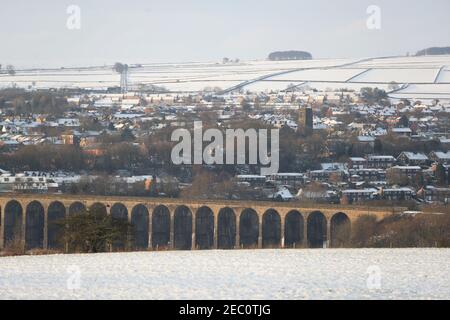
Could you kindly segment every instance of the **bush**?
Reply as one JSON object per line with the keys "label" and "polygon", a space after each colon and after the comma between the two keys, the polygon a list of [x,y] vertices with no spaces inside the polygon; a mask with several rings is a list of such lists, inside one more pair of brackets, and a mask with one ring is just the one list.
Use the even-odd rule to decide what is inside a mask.
{"label": "bush", "polygon": [[1,252],[1,256],[13,256],[24,255],[25,253],[25,249],[24,244],[19,237],[6,241],[3,251]]}

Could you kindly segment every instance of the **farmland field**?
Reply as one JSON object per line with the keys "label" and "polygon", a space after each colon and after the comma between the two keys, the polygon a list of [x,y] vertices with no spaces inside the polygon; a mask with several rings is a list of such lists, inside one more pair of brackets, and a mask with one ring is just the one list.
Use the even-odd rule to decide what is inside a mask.
{"label": "farmland field", "polygon": [[[362,87],[378,87],[389,91],[389,83],[394,82],[405,89],[395,92],[395,97],[423,97],[427,99],[450,99],[450,56],[428,56],[424,57],[405,57],[350,59],[331,59],[300,61],[246,61],[225,64],[212,62],[202,62],[131,65],[128,77],[130,88],[136,88],[141,85],[153,85],[166,92],[179,92],[194,93],[210,88],[221,89],[225,93],[241,90],[257,92],[268,92],[285,90],[293,85],[299,87],[306,86],[319,89],[343,89],[358,90]],[[111,87],[119,87],[121,76],[113,71],[111,66],[96,67],[49,69],[18,70],[15,75],[0,74],[0,88],[15,86],[26,88],[71,88],[104,89]]]}
{"label": "farmland field", "polygon": [[193,299],[197,300],[214,299],[450,299],[450,249],[350,250],[339,250],[287,250],[155,252],[98,254],[8,257],[0,258],[0,299]]}

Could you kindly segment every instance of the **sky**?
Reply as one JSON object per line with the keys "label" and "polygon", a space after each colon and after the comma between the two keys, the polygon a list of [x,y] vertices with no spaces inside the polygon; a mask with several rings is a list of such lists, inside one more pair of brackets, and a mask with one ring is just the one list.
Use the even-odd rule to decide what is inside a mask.
{"label": "sky", "polygon": [[[446,0],[312,0],[166,0],[162,1],[148,0],[42,0],[38,1],[20,0],[0,0],[0,64],[14,64],[16,68],[31,67],[89,66],[111,64],[117,61],[125,63],[150,63],[206,61],[221,61],[223,57],[236,58],[243,60],[261,60],[266,58],[270,52],[282,50],[302,50],[311,52],[314,58],[358,58],[403,55],[431,46],[450,46],[450,1]],[[67,13],[67,8],[75,4],[80,10],[80,29],[71,29],[67,27],[68,18],[72,23],[74,15]],[[368,15],[367,8],[375,4],[380,10],[379,29],[368,29],[366,20],[374,21],[373,10]]]}

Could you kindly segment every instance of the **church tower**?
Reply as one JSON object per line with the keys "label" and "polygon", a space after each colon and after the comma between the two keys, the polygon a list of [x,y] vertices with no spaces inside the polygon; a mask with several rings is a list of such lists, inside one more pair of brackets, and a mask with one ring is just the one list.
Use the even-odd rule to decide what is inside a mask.
{"label": "church tower", "polygon": [[311,107],[300,107],[299,111],[298,124],[298,132],[306,136],[311,135],[313,131],[313,112]]}

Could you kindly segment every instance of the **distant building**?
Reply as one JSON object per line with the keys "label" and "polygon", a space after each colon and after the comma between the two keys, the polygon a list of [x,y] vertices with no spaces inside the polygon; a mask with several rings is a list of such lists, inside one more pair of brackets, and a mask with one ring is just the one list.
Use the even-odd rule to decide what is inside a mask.
{"label": "distant building", "polygon": [[281,185],[288,185],[294,187],[296,187],[302,185],[306,182],[306,178],[304,174],[300,173],[278,173],[271,176],[270,176],[269,180],[277,183]]}
{"label": "distant building", "polygon": [[58,183],[53,180],[43,176],[39,177],[21,176],[8,176],[6,177],[0,177],[0,192],[8,192],[31,193],[56,193],[59,189]]}
{"label": "distant building", "polygon": [[102,144],[100,143],[95,143],[97,144],[92,144],[87,146],[83,146],[82,148],[82,152],[85,154],[97,157],[100,156],[104,155],[105,151]]}
{"label": "distant building", "polygon": [[403,175],[410,177],[412,177],[422,172],[422,168],[419,166],[395,166],[389,169],[390,172],[396,172]]}
{"label": "distant building", "polygon": [[321,170],[316,170],[310,171],[309,176],[312,181],[316,181],[327,182],[332,178],[339,180],[343,180],[348,173],[347,169],[345,164],[339,163],[323,163],[321,164],[322,168]]}
{"label": "distant building", "polygon": [[438,202],[447,204],[450,203],[450,188],[439,188],[432,186],[428,186],[418,191],[418,196],[424,199],[425,201],[430,202]]}
{"label": "distant building", "polygon": [[377,191],[377,189],[372,188],[369,188],[365,189],[354,189],[344,190],[342,191],[342,195],[346,197],[350,203],[357,202],[359,202],[371,200],[375,198]]}
{"label": "distant building", "polygon": [[391,132],[399,136],[404,137],[411,137],[412,135],[412,130],[409,128],[393,128]]}
{"label": "distant building", "polygon": [[406,152],[402,152],[397,159],[400,163],[407,165],[414,166],[424,166],[428,164],[429,159],[426,155],[422,153]]}
{"label": "distant building", "polygon": [[439,152],[435,151],[437,152],[431,152],[429,155],[429,159],[435,162],[442,164],[446,164],[446,165],[450,164],[450,151],[446,152]]}
{"label": "distant building", "polygon": [[304,108],[300,108],[299,112],[298,125],[298,131],[303,134],[308,135],[312,134],[313,130],[313,113],[312,108],[308,107],[302,107]]}
{"label": "distant building", "polygon": [[60,137],[63,143],[63,144],[68,145],[79,145],[80,141],[80,139],[78,135],[71,133],[65,133],[67,134],[62,134],[61,137]]}
{"label": "distant building", "polygon": [[357,157],[351,157],[349,160],[349,165],[348,163],[349,169],[361,169],[366,168],[367,164],[367,160],[365,158]]}
{"label": "distant building", "polygon": [[353,180],[374,181],[384,181],[386,178],[386,171],[381,169],[358,168],[356,169],[351,169],[349,170],[349,174],[352,178]]}
{"label": "distant building", "polygon": [[372,136],[358,136],[357,141],[359,145],[364,146],[370,146],[370,148],[374,148],[376,138]]}
{"label": "distant building", "polygon": [[411,188],[403,187],[405,188],[397,188],[381,189],[380,192],[381,198],[387,200],[401,201],[404,200],[411,200],[415,193]]}
{"label": "distant building", "polygon": [[236,178],[238,183],[247,183],[251,185],[264,185],[266,181],[266,177],[265,176],[253,175],[237,175]]}
{"label": "distant building", "polygon": [[370,155],[367,160],[369,169],[370,168],[377,169],[386,169],[392,167],[395,163],[396,159],[392,156],[384,155]]}
{"label": "distant building", "polygon": [[448,148],[450,147],[450,139],[445,137],[440,137],[442,138],[439,138],[440,143],[445,147]]}

